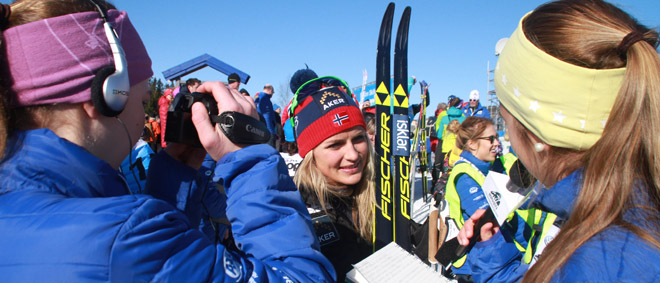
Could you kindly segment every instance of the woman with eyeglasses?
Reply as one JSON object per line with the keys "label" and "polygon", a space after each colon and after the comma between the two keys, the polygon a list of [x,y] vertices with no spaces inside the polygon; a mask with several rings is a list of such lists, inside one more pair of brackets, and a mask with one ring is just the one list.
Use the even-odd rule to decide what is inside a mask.
{"label": "woman with eyeglasses", "polygon": [[[450,218],[454,221],[458,228],[462,228],[464,220],[469,218],[477,209],[483,209],[488,207],[488,203],[481,188],[487,174],[492,168],[492,163],[497,158],[499,143],[498,137],[493,123],[490,119],[475,117],[468,117],[461,123],[457,135],[455,148],[462,150],[459,160],[455,163],[447,183],[445,197],[449,205],[450,213]],[[470,281],[471,268],[465,262],[465,256],[452,264],[452,270],[459,282]]]}
{"label": "woman with eyeglasses", "polygon": [[302,77],[309,76],[312,70],[306,69],[295,73],[292,79],[291,89],[297,89],[289,113],[294,123],[294,132],[300,155],[303,159],[296,173],[294,180],[310,212],[316,233],[321,246],[321,252],[328,258],[335,268],[338,282],[344,282],[346,273],[352,269],[352,265],[372,254],[373,205],[375,196],[374,192],[372,147],[369,141],[364,120],[360,109],[345,83],[335,77],[323,77],[310,80],[298,87]]}

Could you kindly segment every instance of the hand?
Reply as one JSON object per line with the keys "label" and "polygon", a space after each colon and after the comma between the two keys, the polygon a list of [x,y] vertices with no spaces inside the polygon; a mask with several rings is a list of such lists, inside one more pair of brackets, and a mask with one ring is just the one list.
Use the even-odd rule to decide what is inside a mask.
{"label": "hand", "polygon": [[[468,220],[466,220],[457,237],[459,243],[463,246],[468,246],[470,238],[474,236],[473,234],[474,226],[483,215],[486,211],[486,209],[477,209],[473,214]],[[480,241],[485,241],[489,239],[498,232],[500,227],[494,222],[487,222],[480,228]]]}
{"label": "hand", "polygon": [[[244,145],[236,145],[229,140],[220,129],[218,125],[214,127],[211,123],[207,110],[202,103],[196,102],[192,107],[192,120],[198,132],[200,141],[203,146],[214,160],[218,160],[228,153],[235,151],[244,147]],[[197,88],[196,92],[207,93],[211,93],[218,104],[218,114],[228,111],[233,111],[242,113],[258,119],[255,103],[250,97],[245,96],[233,89],[228,89],[222,82],[205,82]]]}

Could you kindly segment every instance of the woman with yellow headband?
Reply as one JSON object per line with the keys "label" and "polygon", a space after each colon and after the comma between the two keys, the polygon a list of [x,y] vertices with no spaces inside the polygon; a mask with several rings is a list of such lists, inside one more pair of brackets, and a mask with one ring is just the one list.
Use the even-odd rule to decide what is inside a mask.
{"label": "woman with yellow headband", "polygon": [[[501,102],[500,111],[508,127],[512,146],[522,162],[538,180],[535,195],[521,208],[535,208],[534,216],[540,216],[533,223],[539,237],[531,239],[528,251],[521,260],[519,250],[507,240],[509,231],[490,222],[480,228],[480,241],[474,247],[469,258],[475,281],[517,281],[524,277],[527,282],[568,281],[608,282],[613,281],[658,282],[660,276],[660,138],[660,57],[657,52],[658,33],[641,25],[622,10],[601,0],[566,0],[544,4],[523,18],[502,52],[495,73],[497,95]],[[475,222],[483,215],[481,210],[468,219],[459,235],[459,241],[466,245]]]}

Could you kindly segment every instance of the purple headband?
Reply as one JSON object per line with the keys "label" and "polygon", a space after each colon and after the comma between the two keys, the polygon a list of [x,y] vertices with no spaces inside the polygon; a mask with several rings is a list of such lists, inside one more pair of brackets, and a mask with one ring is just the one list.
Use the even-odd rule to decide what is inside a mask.
{"label": "purple headband", "polygon": [[[2,33],[5,39],[7,57],[6,66],[2,66],[11,75],[12,83],[9,95],[11,107],[16,107],[60,103],[79,103],[91,100],[90,87],[96,72],[106,66],[114,66],[114,59],[103,26],[103,21],[98,12],[83,12],[54,17],[9,28]],[[130,85],[132,86],[149,78],[153,75],[151,60],[141,39],[124,11],[108,10],[108,20],[116,31],[125,52],[128,65]]]}

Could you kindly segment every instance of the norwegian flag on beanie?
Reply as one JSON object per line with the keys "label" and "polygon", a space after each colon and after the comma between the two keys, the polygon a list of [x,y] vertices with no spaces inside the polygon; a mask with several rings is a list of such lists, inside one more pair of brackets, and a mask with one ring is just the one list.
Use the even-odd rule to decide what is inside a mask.
{"label": "norwegian flag on beanie", "polygon": [[299,154],[303,157],[311,150],[326,139],[338,133],[352,128],[356,126],[361,126],[366,129],[366,125],[356,101],[339,87],[328,87],[319,90],[304,98],[303,102],[294,109],[294,131],[299,149]]}

